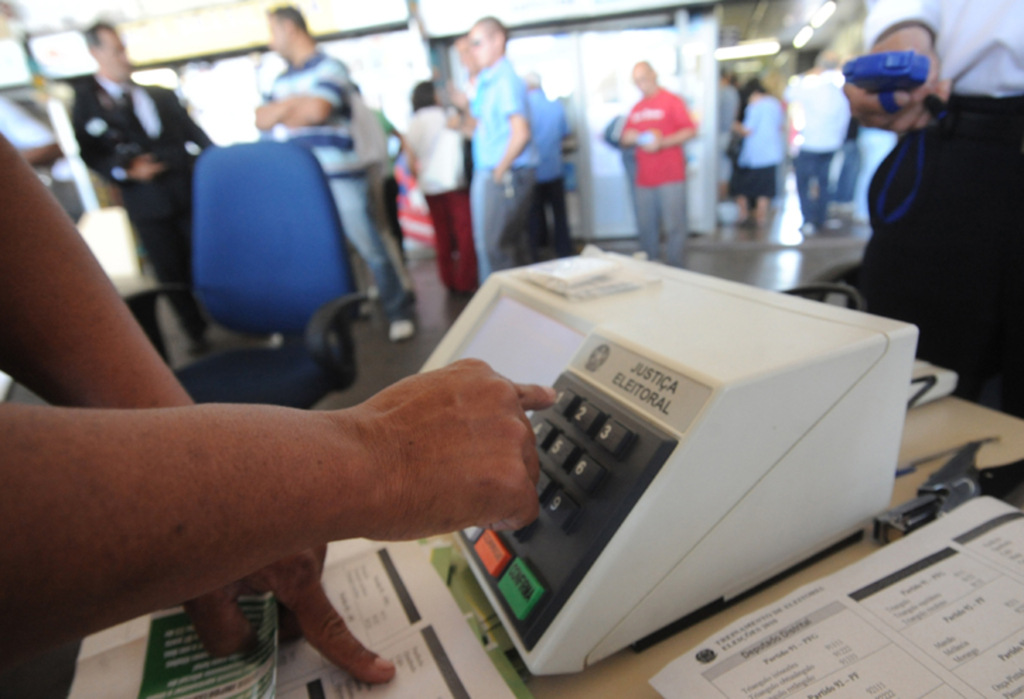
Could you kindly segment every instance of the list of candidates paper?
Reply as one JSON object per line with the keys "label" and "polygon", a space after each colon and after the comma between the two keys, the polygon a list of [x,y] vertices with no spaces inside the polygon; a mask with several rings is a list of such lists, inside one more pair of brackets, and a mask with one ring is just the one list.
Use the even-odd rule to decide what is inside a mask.
{"label": "list of candidates paper", "polygon": [[1024,512],[993,498],[979,498],[960,507],[956,511],[840,572],[799,589],[791,595],[737,622],[666,666],[650,683],[666,698],[788,699],[952,699],[959,697],[1002,699],[1024,698]]}

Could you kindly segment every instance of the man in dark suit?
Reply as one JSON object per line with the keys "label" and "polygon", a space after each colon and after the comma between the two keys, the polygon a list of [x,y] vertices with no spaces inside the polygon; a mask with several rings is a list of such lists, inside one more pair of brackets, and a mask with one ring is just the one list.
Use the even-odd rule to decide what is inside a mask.
{"label": "man in dark suit", "polygon": [[[99,67],[96,75],[81,82],[76,91],[73,122],[82,157],[89,166],[120,188],[128,215],[139,235],[158,278],[163,283],[181,283],[191,285],[191,255],[192,169],[198,152],[212,144],[209,137],[193,122],[172,91],[161,88],[135,85],[131,80],[132,67],[116,30],[108,24],[98,23],[85,32],[87,44]],[[190,349],[198,353],[207,347],[204,335],[207,324],[195,300],[183,295],[174,297],[174,307],[191,342]]]}

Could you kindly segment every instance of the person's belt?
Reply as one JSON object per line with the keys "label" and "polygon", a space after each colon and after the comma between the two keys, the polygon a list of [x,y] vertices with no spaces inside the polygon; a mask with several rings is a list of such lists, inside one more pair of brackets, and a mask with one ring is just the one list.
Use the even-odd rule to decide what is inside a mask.
{"label": "person's belt", "polygon": [[1024,152],[1024,114],[998,114],[950,109],[939,123],[940,133],[947,137],[990,142],[1003,143],[1021,148]]}

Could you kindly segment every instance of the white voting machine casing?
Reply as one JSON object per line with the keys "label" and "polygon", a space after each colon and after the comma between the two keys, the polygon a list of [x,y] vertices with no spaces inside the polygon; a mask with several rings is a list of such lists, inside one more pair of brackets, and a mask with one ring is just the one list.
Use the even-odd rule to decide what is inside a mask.
{"label": "white voting machine casing", "polygon": [[615,255],[603,255],[627,272],[660,277],[660,282],[621,294],[575,301],[528,282],[520,269],[490,276],[424,366],[426,372],[465,357],[481,358],[514,381],[554,385],[560,394],[555,407],[532,414],[541,462],[541,515],[533,525],[516,533],[469,530],[457,534],[474,571],[530,670],[536,674],[574,672],[693,613],[711,610],[856,532],[868,517],[884,509],[890,500],[917,334],[913,326],[841,308]]}

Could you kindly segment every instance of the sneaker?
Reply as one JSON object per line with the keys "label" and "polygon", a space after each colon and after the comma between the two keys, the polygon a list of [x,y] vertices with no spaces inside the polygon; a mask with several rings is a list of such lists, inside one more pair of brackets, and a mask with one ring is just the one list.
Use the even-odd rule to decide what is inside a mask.
{"label": "sneaker", "polygon": [[814,235],[817,231],[817,230],[814,224],[809,222],[805,222],[800,228],[800,232],[806,236]]}
{"label": "sneaker", "polygon": [[403,320],[392,321],[389,330],[389,340],[392,342],[400,342],[412,338],[416,331],[414,323],[410,320]]}
{"label": "sneaker", "polygon": [[825,228],[832,230],[837,230],[843,227],[843,221],[837,218],[831,218],[825,221]]}

